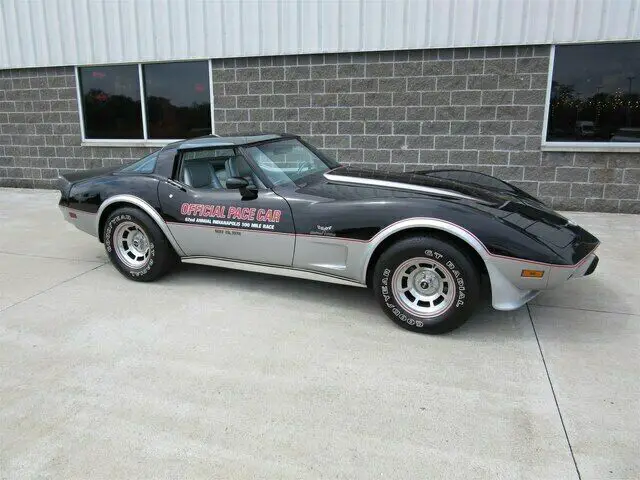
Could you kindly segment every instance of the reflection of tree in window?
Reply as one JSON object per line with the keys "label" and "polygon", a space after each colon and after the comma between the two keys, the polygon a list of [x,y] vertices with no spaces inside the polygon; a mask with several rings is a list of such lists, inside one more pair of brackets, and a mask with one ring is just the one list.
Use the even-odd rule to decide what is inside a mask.
{"label": "reflection of tree in window", "polygon": [[593,141],[636,142],[640,141],[640,96],[637,91],[640,81],[640,43],[557,46],[556,50],[550,99],[547,136],[548,141]]}
{"label": "reflection of tree in window", "polygon": [[208,67],[206,62],[177,62],[175,63],[154,64],[144,65],[144,75],[148,132],[149,138],[156,139],[189,138],[211,133],[211,122],[208,73]]}
{"label": "reflection of tree in window", "polygon": [[80,68],[80,75],[85,133],[86,138],[93,139],[143,139],[141,108],[137,70],[136,66],[127,65],[125,66],[95,67]]}

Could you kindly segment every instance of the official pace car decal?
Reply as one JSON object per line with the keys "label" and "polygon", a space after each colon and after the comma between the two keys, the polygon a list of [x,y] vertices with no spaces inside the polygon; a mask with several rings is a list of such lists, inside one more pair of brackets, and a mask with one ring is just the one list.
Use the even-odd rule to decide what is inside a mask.
{"label": "official pace car decal", "polygon": [[228,227],[267,230],[275,230],[275,225],[279,223],[282,217],[282,211],[278,209],[269,209],[231,206],[190,203],[182,203],[180,212],[184,217],[184,222],[197,224]]}

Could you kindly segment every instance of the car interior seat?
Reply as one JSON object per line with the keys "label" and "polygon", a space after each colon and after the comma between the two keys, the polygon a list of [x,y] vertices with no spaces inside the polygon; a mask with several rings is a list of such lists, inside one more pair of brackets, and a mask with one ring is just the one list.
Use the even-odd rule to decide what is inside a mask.
{"label": "car interior seat", "polygon": [[185,184],[194,188],[211,188],[222,189],[223,187],[215,172],[215,171],[209,160],[197,160],[199,161],[185,163],[183,174]]}
{"label": "car interior seat", "polygon": [[245,158],[240,155],[236,155],[226,160],[225,165],[225,171],[227,175],[227,178],[232,177],[240,177],[246,179],[249,183],[262,188],[264,185],[249,166]]}

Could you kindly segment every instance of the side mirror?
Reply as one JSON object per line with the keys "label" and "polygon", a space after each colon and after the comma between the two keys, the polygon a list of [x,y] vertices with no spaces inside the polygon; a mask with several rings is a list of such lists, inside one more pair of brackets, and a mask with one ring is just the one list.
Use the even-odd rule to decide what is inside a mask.
{"label": "side mirror", "polygon": [[227,189],[238,189],[240,192],[243,199],[253,199],[257,198],[258,189],[254,186],[249,184],[249,183],[245,178],[239,177],[231,177],[226,180],[226,185]]}
{"label": "side mirror", "polygon": [[249,184],[247,180],[241,177],[231,177],[226,180],[226,185],[227,189],[241,189],[246,188],[250,185]]}

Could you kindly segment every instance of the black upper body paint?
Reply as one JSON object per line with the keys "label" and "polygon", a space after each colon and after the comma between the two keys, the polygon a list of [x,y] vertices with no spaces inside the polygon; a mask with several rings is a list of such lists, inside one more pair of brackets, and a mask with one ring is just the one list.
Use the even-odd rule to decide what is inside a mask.
{"label": "black upper body paint", "polygon": [[[124,173],[120,167],[67,174],[61,177],[61,205],[95,214],[103,202],[114,195],[126,194],[138,197],[156,209],[166,222],[186,222],[181,206],[186,203],[224,206],[226,215],[230,207],[253,209],[257,212],[280,211],[278,221],[274,223],[273,232],[303,235],[328,235],[367,242],[384,228],[398,221],[413,218],[436,219],[452,223],[470,232],[481,241],[491,254],[561,265],[575,265],[597,246],[599,240],[585,230],[573,224],[527,193],[498,179],[472,171],[450,170],[391,173],[339,166],[329,174],[341,177],[339,182],[328,179],[322,174],[310,175],[303,186],[276,187],[261,189],[255,199],[243,199],[238,190],[195,189],[175,181],[178,161],[178,144],[172,144],[160,151],[154,172],[149,174]],[[361,178],[455,192],[461,197],[411,190],[406,188],[357,184]]]}

